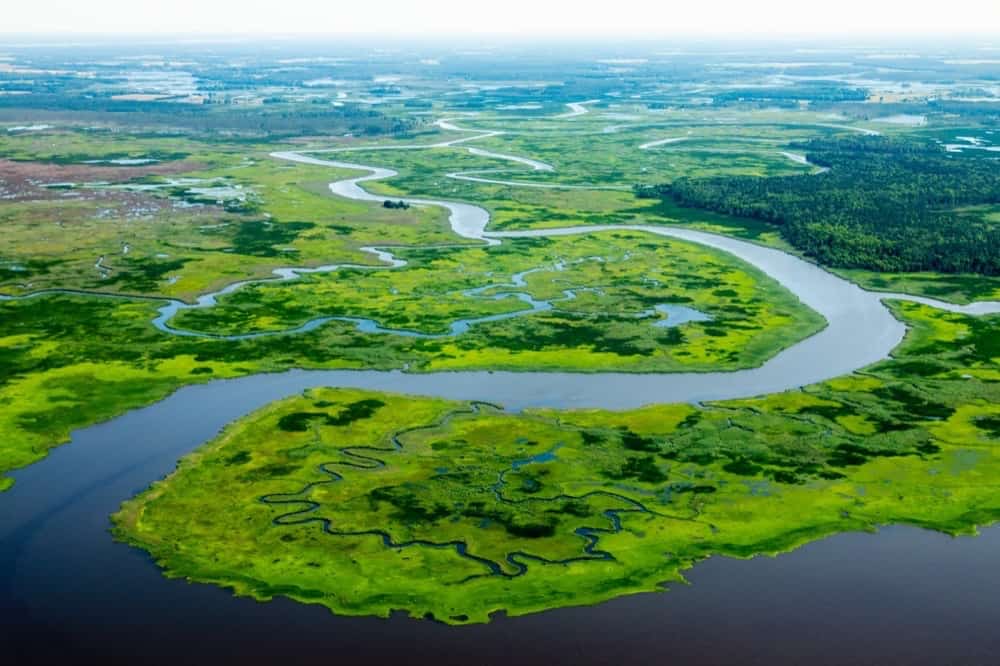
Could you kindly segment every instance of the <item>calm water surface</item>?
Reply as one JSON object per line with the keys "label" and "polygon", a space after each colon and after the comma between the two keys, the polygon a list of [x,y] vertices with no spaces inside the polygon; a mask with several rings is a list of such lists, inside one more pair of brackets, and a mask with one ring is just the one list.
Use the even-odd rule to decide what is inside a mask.
{"label": "calm water surface", "polygon": [[263,605],[212,586],[165,579],[144,552],[110,540],[108,516],[125,499],[172,470],[178,458],[243,413],[309,385],[326,383],[331,373],[293,372],[184,388],[166,401],[73,434],[73,444],[56,449],[48,459],[16,473],[17,486],[0,496],[0,643],[6,663],[180,664],[187,663],[382,664],[386,663],[485,664],[759,663],[994,664],[1000,647],[999,529],[986,530],[981,537],[956,539],[911,528],[889,527],[877,535],[845,533],[779,557],[740,561],[713,557],[690,573],[691,586],[675,586],[669,593],[630,596],[594,607],[563,609],[521,618],[498,618],[489,625],[456,628],[397,616],[389,620],[335,617],[323,608],[282,600]]}

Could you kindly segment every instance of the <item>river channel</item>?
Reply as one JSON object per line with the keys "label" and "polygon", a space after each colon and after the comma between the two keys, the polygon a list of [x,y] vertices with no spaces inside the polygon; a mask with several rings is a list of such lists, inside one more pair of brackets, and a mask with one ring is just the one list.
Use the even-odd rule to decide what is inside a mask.
{"label": "river channel", "polygon": [[[562,609],[517,619],[498,617],[490,625],[455,628],[398,616],[387,620],[335,617],[322,608],[281,600],[262,605],[215,587],[166,579],[143,552],[110,540],[108,516],[125,500],[172,470],[178,459],[215,435],[226,424],[267,403],[314,386],[350,386],[497,403],[514,410],[537,406],[627,408],[649,403],[734,398],[779,391],[844,374],[886,357],[906,332],[881,301],[893,295],[871,293],[795,256],[748,242],[687,229],[643,225],[555,229],[505,233],[487,233],[488,212],[471,204],[412,198],[410,204],[445,206],[457,235],[499,244],[505,238],[581,234],[626,229],[704,244],[730,253],[766,272],[828,320],[825,330],[783,351],[758,368],[727,373],[605,374],[478,372],[430,373],[355,371],[288,371],[185,387],[163,401],[73,433],[72,441],[36,464],[13,473],[17,484],[0,498],[0,653],[18,663],[274,663],[500,663],[621,663],[623,653],[634,663],[962,663],[994,662],[1000,646],[1000,576],[995,575],[1000,529],[988,529],[978,539],[955,539],[911,528],[891,527],[877,535],[842,534],[782,556],[741,561],[713,557],[691,571],[692,586],[675,586],[669,593],[629,596],[594,607]],[[330,184],[333,193],[355,199],[382,200],[361,188],[363,182],[392,176],[391,170],[331,161],[295,153],[278,153],[275,157],[371,172]],[[1000,311],[999,303],[959,306],[912,298],[971,315]]]}

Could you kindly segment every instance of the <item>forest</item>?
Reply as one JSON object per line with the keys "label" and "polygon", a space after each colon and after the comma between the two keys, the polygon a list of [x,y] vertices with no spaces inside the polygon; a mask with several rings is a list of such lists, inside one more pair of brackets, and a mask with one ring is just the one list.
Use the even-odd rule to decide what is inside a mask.
{"label": "forest", "polygon": [[964,153],[949,153],[934,142],[871,136],[858,136],[847,138],[822,138],[795,145],[813,163],[829,170],[821,174],[774,177],[727,176],[704,178],[680,178],[668,184],[635,188],[640,197],[668,199],[679,205],[765,221],[779,227],[784,238],[803,253],[829,266],[893,272],[908,271],[930,271],[1000,275],[1000,227],[968,207],[1000,203],[1000,172],[995,158]]}
{"label": "forest", "polygon": [[731,89],[713,95],[713,104],[720,105],[751,102],[764,103],[772,105],[795,107],[803,100],[818,102],[862,102],[868,97],[869,91],[863,88],[812,82],[806,82],[800,85],[780,87],[759,87]]}

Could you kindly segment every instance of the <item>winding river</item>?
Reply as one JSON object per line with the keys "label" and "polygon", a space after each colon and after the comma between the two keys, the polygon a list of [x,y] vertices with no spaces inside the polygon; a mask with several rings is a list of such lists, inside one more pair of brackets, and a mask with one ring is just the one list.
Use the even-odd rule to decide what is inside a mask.
{"label": "winding river", "polygon": [[[648,403],[733,398],[777,392],[846,374],[887,357],[906,331],[881,301],[886,298],[911,299],[950,311],[971,314],[1000,313],[1000,302],[986,302],[961,306],[925,298],[868,291],[813,264],[779,250],[732,238],[690,229],[649,225],[602,225],[510,232],[488,232],[489,213],[483,208],[466,203],[403,198],[411,205],[439,205],[449,210],[451,227],[462,237],[496,244],[506,238],[551,237],[631,230],[697,243],[728,252],[767,273],[828,321],[826,329],[782,351],[759,368],[723,373],[689,373],[661,374],[604,373],[593,381],[582,381],[576,373],[438,373],[397,379],[402,390],[424,394],[429,389],[436,395],[458,396],[500,403],[514,409],[536,406],[628,408]],[[395,176],[397,172],[379,167],[323,159],[302,153],[276,152],[274,158],[369,172],[330,183],[333,194],[360,201],[383,201],[384,197],[368,193],[360,184]],[[464,380],[472,376],[474,388]],[[368,378],[374,373],[357,373]]]}
{"label": "winding river", "polygon": [[[272,401],[317,386],[359,387],[496,403],[515,410],[531,407],[598,407],[622,409],[650,403],[744,397],[786,389],[848,373],[886,357],[906,332],[881,301],[885,298],[904,298],[971,315],[1000,312],[1000,302],[957,306],[923,298],[869,292],[792,255],[740,240],[688,229],[646,225],[579,227],[512,232],[487,232],[488,211],[469,203],[407,198],[410,204],[445,206],[456,235],[494,245],[510,238],[578,235],[626,229],[703,244],[730,253],[767,273],[828,320],[826,329],[780,353],[759,368],[727,373],[670,374],[457,372],[420,374],[367,371],[296,371],[223,380],[183,388],[161,402],[72,433],[71,441],[38,463],[12,473],[17,485],[0,497],[0,636],[17,663],[51,663],[59,654],[89,655],[101,663],[176,663],[195,659],[220,663],[328,663],[334,656],[356,664],[412,660],[415,654],[439,664],[479,662],[519,646],[519,663],[545,663],[572,658],[578,663],[608,663],[625,652],[647,662],[725,663],[736,660],[836,662],[906,658],[909,664],[992,660],[1000,646],[994,626],[1000,621],[1000,580],[994,569],[1000,530],[990,529],[981,538],[958,540],[907,528],[889,528],[880,536],[844,534],[773,560],[738,561],[714,558],[693,570],[693,588],[677,588],[667,595],[636,595],[591,608],[569,609],[457,630],[426,622],[333,617],[323,609],[281,600],[261,605],[214,587],[166,580],[145,554],[109,539],[107,517],[125,499],[171,471],[179,458],[215,435],[224,425]],[[368,172],[331,183],[332,193],[360,201],[383,201],[362,188],[363,183],[396,175],[394,171],[281,151],[275,158]],[[201,298],[195,307],[210,307],[218,296],[242,287],[243,281]],[[386,250],[371,248],[388,269],[402,264]],[[278,270],[276,279],[290,279],[319,268]],[[962,575],[941,575],[947,566]],[[169,312],[160,312],[165,329]]]}

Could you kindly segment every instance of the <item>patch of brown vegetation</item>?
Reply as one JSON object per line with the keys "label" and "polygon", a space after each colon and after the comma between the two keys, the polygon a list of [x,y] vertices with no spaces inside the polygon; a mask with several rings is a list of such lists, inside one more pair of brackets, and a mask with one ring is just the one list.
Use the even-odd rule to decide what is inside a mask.
{"label": "patch of brown vegetation", "polygon": [[133,178],[151,175],[168,175],[194,171],[205,168],[203,164],[190,160],[186,160],[130,166],[79,164],[62,165],[42,162],[26,161],[0,160],[0,181],[32,180],[42,184],[68,182],[123,182]]}

